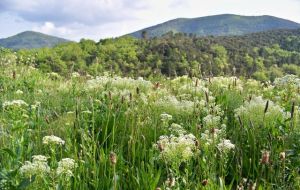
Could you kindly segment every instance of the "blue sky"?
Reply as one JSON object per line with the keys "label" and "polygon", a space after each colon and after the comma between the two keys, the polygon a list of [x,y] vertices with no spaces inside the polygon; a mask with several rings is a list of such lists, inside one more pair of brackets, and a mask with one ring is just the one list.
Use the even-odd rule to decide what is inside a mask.
{"label": "blue sky", "polygon": [[184,17],[190,18],[211,15],[228,13],[246,15],[271,15],[291,20],[300,23],[300,0],[0,0],[0,21],[1,25],[0,38],[7,37],[26,30],[32,30],[44,33],[78,41],[82,38],[89,38],[97,41],[102,38],[110,37],[114,37],[135,31],[139,29],[163,22],[173,18]]}

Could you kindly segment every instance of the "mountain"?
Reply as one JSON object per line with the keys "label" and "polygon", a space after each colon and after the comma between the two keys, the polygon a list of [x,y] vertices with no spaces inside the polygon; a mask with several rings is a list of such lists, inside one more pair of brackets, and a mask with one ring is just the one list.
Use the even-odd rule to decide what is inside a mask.
{"label": "mountain", "polygon": [[30,31],[26,31],[7,38],[1,39],[0,40],[0,46],[2,47],[14,49],[28,49],[37,48],[48,47],[52,47],[58,44],[68,42],[68,40],[61,38],[56,37],[37,32]]}
{"label": "mountain", "polygon": [[300,28],[300,24],[292,21],[279,18],[271,16],[244,16],[229,14],[224,14],[220,15],[209,16],[196,18],[180,18],[172,20],[150,27],[128,34],[141,39],[143,31],[146,31],[147,37],[159,37],[168,32],[181,33],[193,34],[197,36],[206,36],[210,35],[219,36],[236,35],[240,35],[252,33],[277,29],[295,29]]}

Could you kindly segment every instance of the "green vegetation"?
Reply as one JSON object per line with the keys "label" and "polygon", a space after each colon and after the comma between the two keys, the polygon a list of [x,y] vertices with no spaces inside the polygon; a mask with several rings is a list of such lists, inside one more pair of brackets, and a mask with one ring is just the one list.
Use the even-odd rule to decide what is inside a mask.
{"label": "green vegetation", "polygon": [[211,35],[218,36],[237,35],[241,35],[256,32],[279,29],[295,29],[300,28],[300,24],[287,20],[270,16],[244,16],[228,14],[222,14],[224,15],[219,15],[203,17],[187,19],[188,18],[182,18],[171,20],[161,24],[140,30],[136,32],[128,34],[138,38],[144,37],[146,36],[141,34],[146,32],[148,37],[157,37],[161,36],[166,33],[170,32],[177,33],[186,33],[190,35],[203,36],[207,36]]}
{"label": "green vegetation", "polygon": [[2,49],[0,53],[0,61],[4,63],[8,59],[14,63],[31,65],[39,69],[44,72],[56,72],[63,76],[67,76],[74,72],[78,72],[83,75],[101,75],[106,72],[112,73],[122,76],[154,78],[167,76],[172,77],[187,75],[191,77],[203,77],[223,75],[228,76],[234,75],[248,78],[253,78],[262,81],[274,80],[277,77],[281,77],[286,74],[292,74],[300,76],[300,29],[296,30],[280,30],[250,34],[242,36],[216,37],[191,37],[181,33],[175,34],[169,33],[160,38],[146,39],[137,39],[130,36],[113,39],[109,39],[101,40],[97,43],[91,40],[82,40],[78,43],[72,42],[58,45],[53,48],[45,48],[30,50],[20,50],[15,53]]}
{"label": "green vegetation", "polygon": [[[191,78],[186,76],[171,79],[157,78],[150,81],[139,78],[135,79],[123,77],[103,75],[99,77],[83,76],[73,72],[70,78],[65,78],[55,73],[46,74],[24,62],[24,64],[13,64],[15,57],[6,58],[6,66],[1,62],[0,77],[0,189],[114,189],[138,189],[142,190],[179,189],[300,189],[300,95],[299,91],[300,79],[293,75],[275,79],[274,83],[262,83],[253,79],[243,80],[234,77]],[[225,48],[214,46],[215,50],[223,54]],[[124,51],[125,56],[131,55],[128,51]],[[224,57],[218,57],[223,61]]]}
{"label": "green vegetation", "polygon": [[113,189],[136,190],[205,189],[213,190],[250,189],[300,189],[300,36],[300,30],[278,30],[241,36],[219,37],[198,37],[169,33],[160,38],[147,39],[144,32],[144,39],[137,39],[129,36],[113,39],[102,40],[97,43],[91,40],[82,40],[78,43],[72,42],[58,45],[52,48],[25,49],[14,52],[8,49],[0,48],[0,189],[18,190],[61,189]]}
{"label": "green vegetation", "polygon": [[68,40],[52,36],[46,35],[41,33],[29,31],[28,31],[20,33],[14,36],[3,39],[0,39],[0,47],[15,49],[30,49],[34,48],[51,47],[55,46],[55,45],[63,43],[68,42]]}

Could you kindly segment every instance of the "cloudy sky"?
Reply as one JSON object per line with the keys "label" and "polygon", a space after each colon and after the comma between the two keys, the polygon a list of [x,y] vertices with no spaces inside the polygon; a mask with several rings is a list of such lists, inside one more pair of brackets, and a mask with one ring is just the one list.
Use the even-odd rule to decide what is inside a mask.
{"label": "cloudy sky", "polygon": [[97,41],[102,38],[119,36],[146,27],[179,17],[186,17],[188,18],[227,13],[246,15],[271,15],[295,21],[300,23],[300,0],[0,0],[0,21],[1,25],[0,38],[7,37],[26,30],[31,30],[62,37],[78,41],[82,38],[89,38]]}

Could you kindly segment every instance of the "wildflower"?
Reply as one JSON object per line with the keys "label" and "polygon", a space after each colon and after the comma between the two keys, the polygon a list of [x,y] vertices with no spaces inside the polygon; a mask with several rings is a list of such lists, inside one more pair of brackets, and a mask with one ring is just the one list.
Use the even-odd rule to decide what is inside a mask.
{"label": "wildflower", "polygon": [[174,123],[172,123],[169,129],[171,132],[171,133],[180,135],[181,134],[185,134],[186,132],[181,125]]}
{"label": "wildflower", "polygon": [[21,100],[15,100],[11,101],[5,101],[3,104],[3,108],[12,107],[17,107],[28,106],[28,105],[25,101]]}
{"label": "wildflower", "polygon": [[255,190],[256,188],[256,183],[251,182],[251,183],[248,184],[248,189],[251,190]]}
{"label": "wildflower", "polygon": [[221,120],[220,116],[207,115],[207,116],[203,118],[203,123],[205,127],[209,128],[213,128],[218,127],[220,123],[220,118]]}
{"label": "wildflower", "polygon": [[117,156],[114,152],[110,152],[110,161],[112,165],[116,165],[117,161]]}
{"label": "wildflower", "polygon": [[176,163],[180,164],[180,163],[188,161],[193,157],[197,147],[196,146],[196,138],[194,135],[190,134],[181,134],[178,136],[171,135],[169,136],[160,136],[159,140],[157,142],[154,146],[160,153],[158,157],[158,159],[160,159],[168,163],[173,164],[171,163]]}
{"label": "wildflower", "polygon": [[167,178],[167,181],[166,179],[165,184],[169,187],[174,187],[176,183],[176,179],[172,177],[171,178]]}
{"label": "wildflower", "polygon": [[230,142],[232,141],[225,139],[224,138],[221,142],[221,143],[218,144],[217,147],[221,152],[225,152],[235,148],[235,145]]}
{"label": "wildflower", "polygon": [[204,186],[206,186],[208,183],[208,179],[205,179],[200,183]]}
{"label": "wildflower", "polygon": [[37,108],[41,105],[41,102],[37,101],[32,105],[31,104],[31,108],[35,110]]}
{"label": "wildflower", "polygon": [[60,75],[58,73],[52,72],[50,73],[49,74],[50,78],[53,79],[59,79],[60,77]]}
{"label": "wildflower", "polygon": [[58,145],[64,145],[65,143],[66,142],[59,137],[52,135],[51,136],[47,136],[43,137],[43,144]]}
{"label": "wildflower", "polygon": [[161,107],[160,108],[169,112],[184,113],[188,114],[192,114],[194,110],[195,102],[187,100],[179,100],[174,96],[163,96],[162,98],[158,99],[155,103],[157,107]]}
{"label": "wildflower", "polygon": [[281,161],[285,160],[286,156],[285,152],[281,152],[279,155],[280,160],[283,160]]}
{"label": "wildflower", "polygon": [[300,87],[300,78],[299,78],[295,75],[287,75],[285,76],[280,78],[276,78],[274,82],[274,83],[276,87],[284,89],[289,88],[295,88],[295,89]]}
{"label": "wildflower", "polygon": [[72,78],[76,78],[80,77],[80,74],[77,72],[73,72],[72,74]]}
{"label": "wildflower", "polygon": [[50,173],[50,168],[47,163],[47,157],[46,157],[42,155],[36,155],[32,156],[32,162],[28,161],[27,160],[23,166],[22,165],[19,171],[21,175],[25,176],[30,177],[34,175],[41,176],[43,176],[49,173]]}
{"label": "wildflower", "polygon": [[164,113],[160,115],[160,117],[163,122],[167,122],[171,120],[172,120],[172,115],[166,114],[168,113]]}
{"label": "wildflower", "polygon": [[22,95],[23,93],[23,91],[21,90],[17,90],[15,93],[18,95]]}
{"label": "wildflower", "polygon": [[48,159],[46,156],[42,155],[34,155],[33,157],[32,155],[33,162],[47,162],[47,158]]}
{"label": "wildflower", "polygon": [[269,164],[270,162],[270,152],[265,150],[263,151],[262,152],[262,156],[260,162],[263,164]]}
{"label": "wildflower", "polygon": [[251,99],[251,100],[235,110],[235,115],[238,120],[243,123],[248,123],[250,120],[254,126],[258,126],[265,122],[267,124],[269,124],[265,126],[273,126],[278,120],[282,120],[283,121],[291,116],[289,114],[282,109],[279,105],[277,105],[271,101],[265,100],[260,96]]}
{"label": "wildflower", "polygon": [[58,162],[58,166],[56,170],[56,174],[59,176],[62,175],[66,175],[64,176],[69,177],[73,176],[73,171],[77,166],[77,165],[73,159],[69,158],[66,158],[62,159],[62,160]]}

